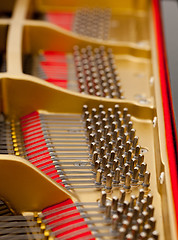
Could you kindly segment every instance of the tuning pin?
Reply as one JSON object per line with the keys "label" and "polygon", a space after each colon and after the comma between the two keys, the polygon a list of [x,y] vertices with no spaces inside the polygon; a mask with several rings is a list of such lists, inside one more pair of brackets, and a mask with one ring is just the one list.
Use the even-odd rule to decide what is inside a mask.
{"label": "tuning pin", "polygon": [[130,211],[133,211],[134,208],[136,203],[136,196],[135,195],[131,195],[131,198],[129,207]]}
{"label": "tuning pin", "polygon": [[135,149],[138,143],[138,137],[136,135],[133,140],[132,148]]}
{"label": "tuning pin", "polygon": [[115,171],[118,166],[118,160],[116,159],[114,159],[112,167],[112,171],[115,172]]}
{"label": "tuning pin", "polygon": [[109,162],[112,163],[113,163],[115,156],[115,152],[116,151],[112,150],[109,157]]}
{"label": "tuning pin", "polygon": [[121,147],[122,140],[119,136],[116,141],[116,147],[114,148],[118,149],[119,147],[120,145]]}
{"label": "tuning pin", "polygon": [[119,134],[121,137],[122,138],[123,138],[125,131],[125,127],[123,125],[120,127]]}
{"label": "tuning pin", "polygon": [[134,169],[136,165],[137,161],[135,158],[132,158],[130,164],[130,172],[133,174]]}
{"label": "tuning pin", "polygon": [[[126,145],[126,143],[128,139],[128,137],[127,133],[124,133],[122,140],[122,143],[125,147]],[[127,152],[126,149],[125,152]]]}
{"label": "tuning pin", "polygon": [[96,143],[94,142],[93,141],[90,145],[90,154],[93,154],[94,151],[96,151]]}
{"label": "tuning pin", "polygon": [[91,119],[87,118],[85,124],[85,125],[87,129],[90,125],[91,127],[92,121],[91,123]]}
{"label": "tuning pin", "polygon": [[156,225],[156,221],[154,217],[152,217],[148,219],[148,223],[151,227],[152,232],[154,230]]}
{"label": "tuning pin", "polygon": [[107,152],[110,153],[112,151],[113,147],[113,142],[110,141],[108,144],[108,148]]}
{"label": "tuning pin", "polygon": [[104,147],[105,143],[105,142],[104,138],[100,138],[99,141],[99,148]]}
{"label": "tuning pin", "polygon": [[139,218],[136,220],[139,231],[140,233],[143,225],[144,224],[142,219],[140,218]]}
{"label": "tuning pin", "polygon": [[135,149],[135,157],[139,157],[138,156],[140,152],[140,147],[141,149],[140,145],[137,145]]}
{"label": "tuning pin", "polygon": [[95,138],[95,134],[94,133],[90,133],[89,136],[89,143],[90,143],[94,142]]}
{"label": "tuning pin", "polygon": [[153,196],[150,192],[147,196],[147,206],[151,205],[153,201]]}
{"label": "tuning pin", "polygon": [[144,175],[144,179],[143,184],[142,184],[145,189],[147,189],[150,185],[150,172],[146,171]]}
{"label": "tuning pin", "polygon": [[[106,112],[105,111],[101,111],[100,116],[101,122],[104,118],[105,119],[107,123],[107,119],[105,118],[106,116]],[[104,127],[106,125],[105,123]]]}
{"label": "tuning pin", "polygon": [[[101,129],[98,129],[96,133],[96,139],[100,144],[100,140],[102,137],[102,133]],[[103,140],[104,140],[104,139],[103,138]]]}
{"label": "tuning pin", "polygon": [[107,164],[107,156],[105,154],[101,160],[101,164],[103,169],[105,169],[105,168]]}
{"label": "tuning pin", "polygon": [[146,232],[141,232],[138,239],[141,240],[147,240],[148,236]]}
{"label": "tuning pin", "polygon": [[107,125],[105,126],[104,127],[104,137],[106,138],[107,135],[109,131],[109,126]]}
{"label": "tuning pin", "polygon": [[96,172],[96,178],[95,182],[97,185],[101,185],[102,174],[102,170],[100,169],[99,168]]}
{"label": "tuning pin", "polygon": [[133,210],[133,221],[136,222],[138,218],[139,214],[139,207],[137,206],[135,206]]}
{"label": "tuning pin", "polygon": [[152,236],[154,240],[158,240],[159,236],[158,232],[156,230],[152,232],[151,235]]}
{"label": "tuning pin", "polygon": [[101,103],[99,106],[99,112],[100,114],[103,110],[104,112],[104,107]]}
{"label": "tuning pin", "polygon": [[119,218],[119,222],[122,222],[123,216],[123,208],[122,207],[118,207],[117,210],[117,214]]}
{"label": "tuning pin", "polygon": [[109,119],[109,125],[110,125],[114,122],[115,116],[112,114],[111,114],[108,119]]}
{"label": "tuning pin", "polygon": [[134,235],[132,233],[128,233],[125,238],[125,240],[133,240],[134,239]]}
{"label": "tuning pin", "polygon": [[109,120],[110,115],[112,115],[112,108],[108,108],[107,112],[107,116]]}
{"label": "tuning pin", "polygon": [[127,114],[128,114],[128,110],[129,109],[125,108],[123,110],[123,119],[125,119]]}
{"label": "tuning pin", "polygon": [[130,149],[127,153],[127,158],[126,162],[129,164],[131,164],[132,154],[132,150]]}
{"label": "tuning pin", "polygon": [[148,165],[144,162],[141,164],[139,176],[141,182],[142,180],[143,182],[145,174],[147,166]]}
{"label": "tuning pin", "polygon": [[111,133],[107,133],[106,138],[106,144],[108,145],[111,140]]}
{"label": "tuning pin", "polygon": [[93,118],[96,114],[97,116],[97,112],[96,108],[92,108],[91,113],[91,117]]}
{"label": "tuning pin", "polygon": [[107,220],[108,219],[111,218],[111,202],[106,202],[105,216]]}
{"label": "tuning pin", "polygon": [[143,211],[141,214],[141,218],[142,218],[144,225],[147,221],[149,216],[148,217],[148,212],[147,211]]}
{"label": "tuning pin", "polygon": [[115,195],[112,199],[112,209],[113,211],[117,211],[118,203],[118,199]]}
{"label": "tuning pin", "polygon": [[112,227],[112,231],[117,231],[118,229],[118,224],[119,218],[117,214],[113,214],[112,219],[112,224],[111,222]]}
{"label": "tuning pin", "polygon": [[116,122],[114,120],[111,124],[111,131],[113,134],[114,130],[116,130]]}
{"label": "tuning pin", "polygon": [[87,110],[88,112],[88,106],[87,105],[83,105],[83,112],[84,114]]}
{"label": "tuning pin", "polygon": [[[123,146],[119,146],[118,148],[117,155],[118,159],[119,158],[123,155],[124,149],[124,147]],[[125,155],[124,154],[124,156],[125,156]]]}
{"label": "tuning pin", "polygon": [[142,199],[139,206],[140,208],[140,213],[141,213],[145,210],[146,206],[146,199]]}
{"label": "tuning pin", "polygon": [[124,154],[120,157],[120,161],[118,162],[120,162],[119,167],[122,171],[124,166],[124,165],[126,162],[126,158]]}
{"label": "tuning pin", "polygon": [[93,129],[92,126],[88,126],[87,128],[87,132],[88,136],[91,134]]}
{"label": "tuning pin", "polygon": [[130,140],[132,143],[135,136],[135,129],[131,129],[130,134]]}
{"label": "tuning pin", "polygon": [[129,229],[132,224],[133,216],[133,212],[130,212],[130,210],[127,214],[126,219],[128,220],[129,224]]}
{"label": "tuning pin", "polygon": [[108,190],[111,190],[112,188],[112,179],[113,177],[111,173],[109,173],[108,175],[107,173],[106,180],[106,184],[105,188]]}
{"label": "tuning pin", "polygon": [[127,172],[128,174],[129,169],[129,165],[126,163],[125,163],[122,170],[122,175],[120,176],[124,179],[125,179]]}
{"label": "tuning pin", "polygon": [[128,141],[127,140],[125,148],[125,152],[128,152],[130,148],[131,144],[131,143],[132,142]]}
{"label": "tuning pin", "polygon": [[123,211],[126,216],[128,211],[129,206],[129,202],[128,201],[124,201],[123,206]]}
{"label": "tuning pin", "polygon": [[106,125],[107,127],[107,119],[105,118],[103,118],[101,119],[102,123],[102,127],[103,129]]}
{"label": "tuning pin", "polygon": [[120,190],[120,194],[121,194],[119,201],[119,204],[122,205],[125,200],[125,196],[126,194],[125,190]]}
{"label": "tuning pin", "polygon": [[115,170],[114,177],[114,183],[119,184],[120,182],[120,168],[116,168]]}
{"label": "tuning pin", "polygon": [[93,120],[93,124],[95,125],[99,120],[99,119],[98,115],[94,115]]}
{"label": "tuning pin", "polygon": [[115,143],[117,141],[118,133],[119,132],[118,129],[114,129],[113,134],[113,142]]}
{"label": "tuning pin", "polygon": [[94,151],[92,155],[92,164],[96,164],[95,163],[98,158],[98,154],[97,151]]}
{"label": "tuning pin", "polygon": [[145,193],[143,189],[140,189],[139,191],[139,195],[137,200],[137,204],[140,204],[141,200],[145,197],[144,196]]}
{"label": "tuning pin", "polygon": [[117,120],[117,125],[119,130],[121,131],[122,122],[122,118],[115,119]]}
{"label": "tuning pin", "polygon": [[133,185],[137,185],[138,181],[138,171],[139,171],[138,167],[135,167],[133,172],[132,179],[132,183]]}
{"label": "tuning pin", "polygon": [[139,230],[137,225],[133,225],[131,228],[131,232],[134,237],[135,240],[138,233]]}
{"label": "tuning pin", "polygon": [[103,174],[105,178],[106,178],[108,174],[109,174],[111,170],[111,166],[108,164],[107,164],[104,169],[104,173]]}
{"label": "tuning pin", "polygon": [[127,127],[127,132],[130,133],[130,132],[133,127],[133,122],[131,121],[129,121]]}
{"label": "tuning pin", "polygon": [[126,228],[122,227],[119,229],[119,239],[124,239],[126,234]]}
{"label": "tuning pin", "polygon": [[100,167],[100,162],[101,164],[100,160],[96,160],[95,163],[94,169],[96,173],[97,171]]}
{"label": "tuning pin", "polygon": [[107,195],[105,191],[103,189],[101,193],[100,205],[101,207],[105,207],[106,203],[106,199]]}
{"label": "tuning pin", "polygon": [[140,154],[138,156],[138,160],[137,167],[139,167],[140,168],[142,163],[144,162],[144,155]]}
{"label": "tuning pin", "polygon": [[119,110],[119,105],[117,103],[114,107],[114,114],[116,115]]}
{"label": "tuning pin", "polygon": [[128,124],[130,122],[131,116],[130,114],[127,114],[125,118],[125,124]]}
{"label": "tuning pin", "polygon": [[88,111],[89,110],[87,110],[83,112],[83,118],[86,122],[87,119],[91,119],[89,117],[90,115]]}
{"label": "tuning pin", "polygon": [[120,118],[121,121],[121,111],[117,111],[116,113],[115,111],[115,116],[117,123]]}
{"label": "tuning pin", "polygon": [[149,205],[147,208],[147,213],[148,211],[149,218],[153,217],[154,213],[154,209],[153,205]]}
{"label": "tuning pin", "polygon": [[104,154],[105,156],[105,152],[106,150],[104,146],[100,148],[100,153],[99,154],[100,158],[103,158]]}
{"label": "tuning pin", "polygon": [[129,226],[129,221],[124,219],[122,222],[122,227],[126,229],[126,232],[128,230]]}
{"label": "tuning pin", "polygon": [[145,224],[143,227],[143,231],[147,233],[147,235],[149,235],[151,231],[151,226],[149,224]]}

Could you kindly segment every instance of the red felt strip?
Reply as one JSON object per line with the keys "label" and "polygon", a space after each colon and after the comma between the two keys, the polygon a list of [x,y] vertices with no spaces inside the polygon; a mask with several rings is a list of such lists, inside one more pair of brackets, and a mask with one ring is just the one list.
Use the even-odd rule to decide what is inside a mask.
{"label": "red felt strip", "polygon": [[[42,167],[42,171],[45,171],[51,169],[51,171],[55,172],[56,176],[54,177],[58,176],[58,174],[55,167],[52,163],[52,161],[48,151],[48,148],[45,142],[45,141],[41,127],[40,119],[39,114],[38,112],[34,112],[22,118],[21,119],[21,127],[25,145],[28,149],[25,151],[27,151],[27,155],[29,159],[34,165],[38,164],[38,168]],[[51,165],[44,168],[47,163]],[[42,162],[46,161],[45,163]],[[35,144],[38,143],[38,145]]]}
{"label": "red felt strip", "polygon": [[42,138],[35,138],[35,139],[31,141],[27,141],[26,143],[26,147],[29,147],[35,145],[33,144],[38,144],[46,141],[41,137]]}
{"label": "red felt strip", "polygon": [[28,126],[30,121],[30,125],[32,122],[32,124],[36,122],[39,122],[39,119],[35,116],[32,117],[28,119],[30,120],[28,122],[27,119],[23,121],[20,121],[23,123],[23,127]]}
{"label": "red felt strip", "polygon": [[64,29],[68,30],[72,30],[72,27],[74,19],[74,13],[70,12],[48,12],[46,15],[46,17],[48,21],[57,25],[64,28]]}
{"label": "red felt strip", "polygon": [[67,89],[68,70],[66,54],[64,52],[50,51],[45,51],[43,54],[44,61],[41,61],[40,64],[41,67],[46,76],[46,81],[51,83],[57,86]]}
{"label": "red felt strip", "polygon": [[40,65],[45,74],[46,74],[47,78],[55,79],[59,79],[63,80],[66,79],[67,81],[68,73],[67,64],[62,65],[61,67],[59,64],[60,63],[48,62],[41,62]]}
{"label": "red felt strip", "polygon": [[67,61],[66,53],[57,51],[44,51],[43,53],[43,57],[45,62],[56,62],[60,63],[62,62],[66,63]]}
{"label": "red felt strip", "polygon": [[44,51],[44,56],[61,56],[66,57],[66,56],[65,52],[56,51],[52,51],[48,50],[50,51],[46,50],[48,51]]}
{"label": "red felt strip", "polygon": [[176,153],[175,144],[178,145],[174,141],[173,135],[176,134],[175,130],[174,115],[172,101],[170,86],[166,57],[162,28],[162,24],[161,20],[160,11],[159,1],[157,0],[153,0],[153,11],[155,24],[155,28],[157,40],[158,56],[159,63],[160,79],[162,95],[162,99],[164,115],[164,119],[166,136],[166,141],[169,163],[169,168],[171,179],[172,189],[175,209],[177,221],[177,229],[178,227],[178,177],[176,163]]}
{"label": "red felt strip", "polygon": [[46,79],[46,81],[52,83],[57,86],[67,89],[67,80],[62,80],[50,79]]}
{"label": "red felt strip", "polygon": [[[92,235],[92,234],[87,225],[87,224],[84,223],[83,225],[77,227],[76,228],[74,224],[82,222],[84,222],[84,220],[80,215],[80,214],[75,206],[71,205],[73,204],[73,201],[70,199],[68,199],[60,203],[47,208],[42,211],[45,214],[49,214],[43,218],[50,220],[49,224],[50,225],[52,226],[55,222],[55,227],[52,228],[52,231],[61,230],[62,230],[64,227],[65,231],[64,232],[57,235],[56,237],[62,237],[68,234],[74,235],[73,238],[71,235],[70,239],[77,239],[81,238],[85,236],[90,236],[91,238],[89,239],[93,240],[95,239]],[[81,230],[84,229],[86,230],[83,233],[77,232],[77,230]],[[76,217],[74,216],[78,216],[76,220],[73,220],[72,217]],[[71,206],[65,209],[65,206]],[[66,220],[68,221],[64,223],[64,220]],[[50,218],[55,217],[55,219],[53,219]],[[67,227],[68,229],[65,229]],[[65,214],[66,212],[66,216]]]}
{"label": "red felt strip", "polygon": [[29,121],[29,119],[33,117],[37,117],[38,116],[38,112],[36,111],[33,112],[20,118],[21,122],[24,121]]}

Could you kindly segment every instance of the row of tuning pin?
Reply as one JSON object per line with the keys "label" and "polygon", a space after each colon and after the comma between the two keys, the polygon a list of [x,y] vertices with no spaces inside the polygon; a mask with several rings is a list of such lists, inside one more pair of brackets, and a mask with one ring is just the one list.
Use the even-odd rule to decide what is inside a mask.
{"label": "row of tuning pin", "polygon": [[146,195],[143,189],[140,189],[138,197],[132,194],[129,202],[125,200],[126,196],[126,192],[123,190],[120,191],[120,198],[114,196],[111,200],[107,198],[107,193],[104,191],[101,192],[101,198],[99,202],[100,207],[105,208],[105,218],[111,220],[112,232],[118,232],[119,236],[119,239],[128,240],[133,240],[140,239],[145,240],[150,239],[148,240],[158,239],[158,233],[155,229],[156,222],[154,216],[154,208],[152,204],[153,198],[151,192]]}
{"label": "row of tuning pin", "polygon": [[103,39],[107,40],[108,39],[110,24],[111,13],[110,13],[109,9],[103,9],[97,8],[91,9],[87,8],[84,8],[80,9],[76,12],[73,25],[73,31],[79,34],[95,38]]}
{"label": "row of tuning pin", "polygon": [[141,147],[138,144],[138,138],[135,134],[135,129],[133,129],[133,125],[130,114],[128,114],[128,109],[126,108],[123,109],[123,114],[119,109],[119,105],[115,105],[114,109],[108,108],[107,112],[104,111],[104,106],[100,104],[98,112],[94,107],[89,114],[88,105],[83,105],[83,120],[86,128],[86,132],[88,140],[90,153],[91,163],[93,167],[96,174],[96,184],[99,185],[105,182],[105,188],[109,190],[114,186],[118,186],[122,180],[124,183],[123,185],[125,189],[130,189],[131,185],[137,185],[142,184],[144,188],[148,188],[150,184],[150,173],[146,171],[147,165],[144,161],[144,155],[140,154]]}
{"label": "row of tuning pin", "polygon": [[81,49],[77,46],[75,46],[73,56],[74,54],[74,62],[76,69],[76,75],[78,80],[79,88],[81,93],[88,93],[92,95],[100,96],[110,98],[122,98],[122,93],[119,74],[118,75],[117,67],[115,63],[114,56],[111,49],[104,50],[106,48],[102,46],[98,48],[93,49],[90,45],[85,48],[81,48]]}

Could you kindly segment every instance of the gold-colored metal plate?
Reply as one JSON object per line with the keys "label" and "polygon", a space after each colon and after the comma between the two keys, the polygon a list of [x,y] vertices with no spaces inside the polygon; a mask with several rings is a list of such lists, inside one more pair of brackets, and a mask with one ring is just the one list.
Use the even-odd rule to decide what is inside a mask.
{"label": "gold-colored metal plate", "polygon": [[40,171],[26,160],[21,158],[10,155],[1,155],[0,164],[0,198],[6,202],[9,207],[13,209],[17,213],[21,213],[25,211],[33,212],[37,211],[38,212],[47,207],[56,204],[65,200],[71,197],[70,193],[65,190],[62,186],[56,183]]}
{"label": "gold-colored metal plate", "polygon": [[[119,41],[116,42],[100,41],[80,36],[62,29],[49,23],[45,22],[25,19],[29,12],[34,10],[43,12],[54,9],[70,9],[71,0],[65,8],[66,1],[62,1],[63,5],[59,6],[59,0],[47,1],[35,1],[31,5],[29,0],[17,0],[11,20],[1,19],[0,24],[3,33],[3,37],[0,41],[0,46],[4,50],[6,45],[7,69],[7,73],[0,73],[0,82],[1,110],[5,115],[7,119],[17,119],[35,110],[42,110],[50,112],[73,113],[81,113],[82,105],[86,104],[90,107],[97,107],[101,103],[108,107],[113,107],[115,103],[119,103],[122,109],[126,106],[132,115],[135,128],[139,137],[140,144],[148,150],[145,154],[146,161],[151,175],[151,187],[154,197],[155,212],[157,220],[157,228],[160,233],[160,239],[176,239],[176,224],[167,153],[166,151],[164,122],[157,57],[156,42],[153,20],[153,15],[151,11],[151,1],[136,1],[132,0],[122,1],[102,1],[102,6],[105,7],[112,5],[114,17],[118,12],[126,18],[126,11],[129,17],[127,20],[130,27],[132,23],[132,19],[138,19],[138,25],[142,29],[137,36],[131,32],[128,36],[124,29],[119,29],[122,34]],[[107,47],[112,47],[116,55],[116,59],[121,76],[123,89],[125,93],[125,99],[121,100],[99,98],[90,96],[86,96],[56,87],[37,78],[22,73],[22,57],[24,53],[37,54],[40,49],[62,51],[70,53],[74,45],[86,46],[88,44],[96,47],[102,44]],[[7,165],[9,161],[12,163],[19,163],[20,160],[12,156],[1,156],[0,157],[2,165],[2,177],[6,178],[4,169],[8,169]],[[35,171],[35,175],[43,179],[43,183],[51,188],[51,181]],[[77,190],[77,194],[81,201],[85,201],[87,192]],[[97,190],[90,193],[91,199],[98,199],[100,194]],[[73,1],[72,4],[73,12],[83,1]],[[34,202],[30,200],[34,210],[42,203],[38,194],[38,204],[34,207]],[[17,202],[17,209],[25,209],[24,205]],[[4,183],[1,181],[4,197],[6,196],[5,187]],[[46,205],[56,201],[52,194],[52,199]],[[55,183],[52,183],[55,192],[58,188]],[[115,38],[116,31],[109,33]],[[94,0],[89,3],[95,7]],[[8,192],[14,196],[16,192]],[[8,41],[5,36],[6,31],[8,36]],[[19,165],[27,168],[26,164]],[[101,1],[97,1],[97,5],[100,5]],[[34,179],[33,174],[28,176]],[[150,26],[144,28],[145,24]],[[8,32],[7,31],[7,25],[9,25]],[[121,18],[116,21],[122,21]],[[32,170],[30,166],[29,173]],[[59,193],[59,200],[61,196]]]}

